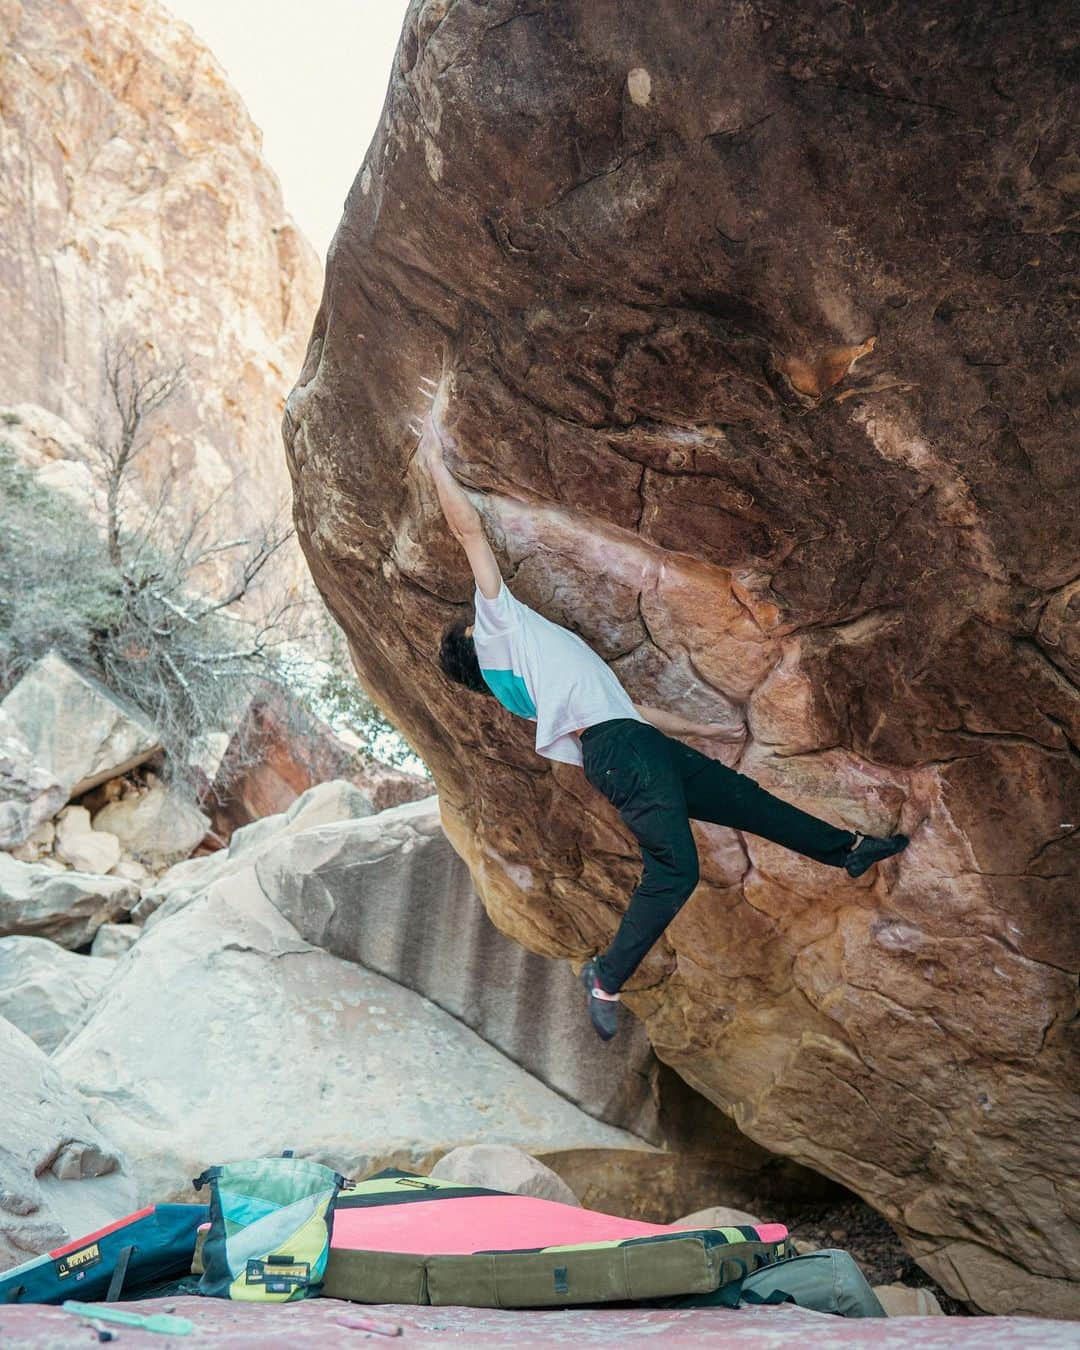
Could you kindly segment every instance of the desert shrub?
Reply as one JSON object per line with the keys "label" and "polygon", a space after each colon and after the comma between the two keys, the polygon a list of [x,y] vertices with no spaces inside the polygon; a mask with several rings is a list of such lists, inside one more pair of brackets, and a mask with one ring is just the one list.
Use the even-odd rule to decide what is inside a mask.
{"label": "desert shrub", "polygon": [[340,629],[333,625],[328,627],[327,658],[320,666],[320,674],[307,703],[335,729],[351,732],[362,744],[354,762],[361,768],[365,760],[375,760],[423,774],[427,773],[426,768],[399,732],[385,716],[359,683],[348,654],[346,644]]}
{"label": "desert shrub", "polygon": [[0,442],[0,692],[6,693],[32,663],[54,647],[80,668],[94,670],[96,635],[107,631],[119,619],[115,570],[109,564],[101,534],[68,498],[37,483],[33,474],[19,463],[10,447]]}

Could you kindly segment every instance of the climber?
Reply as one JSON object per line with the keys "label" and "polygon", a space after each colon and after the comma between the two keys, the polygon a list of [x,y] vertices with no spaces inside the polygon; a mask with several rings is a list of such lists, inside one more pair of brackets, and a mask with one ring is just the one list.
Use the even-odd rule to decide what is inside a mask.
{"label": "climber", "polygon": [[698,861],[690,820],[711,822],[763,837],[856,877],[908,845],[905,835],[864,836],[835,827],[771,795],[747,777],[674,738],[684,736],[720,741],[742,740],[743,731],[696,722],[672,712],[634,704],[606,663],[579,637],[520,603],[505,585],[476,508],[444,462],[440,418],[442,389],[427,379],[420,390],[435,406],[410,428],[419,437],[416,454],[431,475],[447,525],[465,550],[476,584],[473,619],[460,617],[444,632],[438,659],[447,677],[477,693],[492,695],[512,712],[536,722],[535,748],[545,758],[581,766],[588,782],[614,805],[642,849],[643,874],[608,950],[586,963],[581,974],[593,1027],[607,1041],[617,1032],[619,991],[692,893],[698,882]]}

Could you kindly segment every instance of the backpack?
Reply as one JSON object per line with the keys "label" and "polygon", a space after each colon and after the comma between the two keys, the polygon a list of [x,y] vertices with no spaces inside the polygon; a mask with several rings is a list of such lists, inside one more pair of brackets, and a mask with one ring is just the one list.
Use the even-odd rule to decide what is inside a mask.
{"label": "backpack", "polygon": [[281,1156],[210,1167],[192,1182],[197,1190],[210,1185],[210,1225],[202,1249],[203,1271],[198,1287],[198,1294],[234,1300],[274,1302],[294,1301],[320,1293],[330,1246],[335,1201],[346,1179],[325,1166],[309,1160],[294,1158],[290,1149]]}

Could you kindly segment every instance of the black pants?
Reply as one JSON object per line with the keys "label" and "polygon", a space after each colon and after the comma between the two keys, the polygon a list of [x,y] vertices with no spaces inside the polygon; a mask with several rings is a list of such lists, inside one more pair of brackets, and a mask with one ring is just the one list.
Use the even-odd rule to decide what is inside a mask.
{"label": "black pants", "polygon": [[694,890],[699,878],[697,851],[688,822],[692,819],[723,825],[763,837],[825,864],[840,867],[857,836],[833,826],[773,796],[748,777],[667,736],[649,724],[623,718],[593,725],[581,737],[586,779],[614,805],[640,845],[645,869],[610,947],[596,962],[598,981],[610,993],[618,992]]}

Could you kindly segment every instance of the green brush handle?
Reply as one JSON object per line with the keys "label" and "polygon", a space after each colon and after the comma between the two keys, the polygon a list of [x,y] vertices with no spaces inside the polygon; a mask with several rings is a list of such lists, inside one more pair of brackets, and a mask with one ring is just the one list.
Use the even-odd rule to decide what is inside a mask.
{"label": "green brush handle", "polygon": [[96,1320],[114,1322],[164,1334],[181,1335],[189,1334],[194,1328],[194,1323],[185,1318],[162,1313],[147,1315],[123,1311],[108,1304],[93,1304],[67,1300],[61,1305],[64,1311]]}

